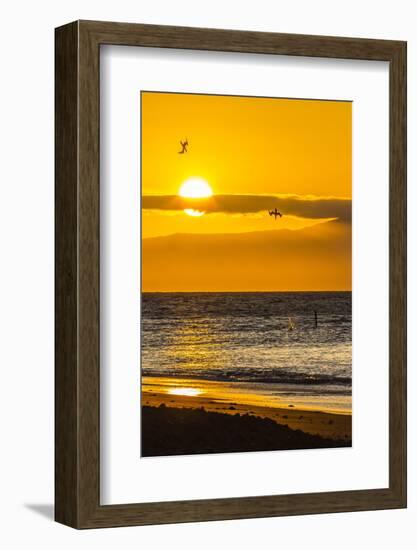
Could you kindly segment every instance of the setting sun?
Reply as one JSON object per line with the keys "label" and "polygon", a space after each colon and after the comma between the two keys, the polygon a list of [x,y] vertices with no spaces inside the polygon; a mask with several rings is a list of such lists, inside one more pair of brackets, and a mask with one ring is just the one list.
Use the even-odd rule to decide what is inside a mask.
{"label": "setting sun", "polygon": [[[202,178],[198,177],[191,177],[184,182],[181,186],[178,193],[180,197],[189,198],[207,198],[212,196],[212,190],[210,186],[207,181]],[[201,216],[205,213],[199,210],[191,209],[185,209],[184,212],[189,215],[197,217]]]}
{"label": "setting sun", "polygon": [[181,186],[179,192],[179,196],[186,198],[206,198],[212,196],[212,190],[210,186],[207,181],[202,178],[198,177],[191,177],[184,182]]}

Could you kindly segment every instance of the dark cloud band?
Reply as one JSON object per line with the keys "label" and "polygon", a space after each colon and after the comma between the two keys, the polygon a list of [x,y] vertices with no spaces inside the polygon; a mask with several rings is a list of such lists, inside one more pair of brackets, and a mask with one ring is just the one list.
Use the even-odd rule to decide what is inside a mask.
{"label": "dark cloud band", "polygon": [[336,218],[342,221],[351,222],[351,200],[345,199],[314,197],[314,198],[292,195],[278,196],[256,195],[214,195],[208,198],[185,198],[174,195],[144,195],[142,199],[142,209],[172,211],[187,209],[193,209],[203,211],[207,213],[252,214],[276,208],[284,215],[290,215],[305,218]]}

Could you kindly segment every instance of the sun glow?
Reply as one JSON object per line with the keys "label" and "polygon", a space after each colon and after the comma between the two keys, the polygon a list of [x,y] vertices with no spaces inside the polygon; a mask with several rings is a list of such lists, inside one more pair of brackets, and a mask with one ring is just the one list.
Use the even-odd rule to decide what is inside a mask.
{"label": "sun glow", "polygon": [[[189,198],[206,198],[211,197],[213,193],[211,188],[207,181],[202,178],[198,177],[191,177],[184,182],[181,186],[178,193],[180,197]],[[193,209],[185,209],[184,212],[190,216],[199,217],[203,215],[205,212]]]}
{"label": "sun glow", "polygon": [[205,212],[193,209],[184,209],[184,212],[189,215],[191,216],[198,217],[203,216]]}

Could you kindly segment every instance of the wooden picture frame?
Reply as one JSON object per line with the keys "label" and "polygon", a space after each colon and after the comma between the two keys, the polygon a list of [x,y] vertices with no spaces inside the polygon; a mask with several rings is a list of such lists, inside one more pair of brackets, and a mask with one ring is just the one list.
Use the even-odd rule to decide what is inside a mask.
{"label": "wooden picture frame", "polygon": [[[309,514],[399,508],[406,507],[406,42],[394,41],[331,37],[86,21],[77,21],[56,29],[56,298],[55,465],[55,521],[76,528],[92,528]],[[284,55],[364,60],[389,61],[390,96],[389,199],[390,211],[389,284],[389,488],[317,493],[115,505],[101,505],[99,494],[100,480],[99,453],[100,438],[99,271],[99,64],[100,46],[106,44]]]}

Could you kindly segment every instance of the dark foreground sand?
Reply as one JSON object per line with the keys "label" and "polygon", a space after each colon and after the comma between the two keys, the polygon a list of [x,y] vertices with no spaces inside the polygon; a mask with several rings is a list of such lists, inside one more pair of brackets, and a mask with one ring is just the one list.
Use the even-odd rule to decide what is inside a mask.
{"label": "dark foreground sand", "polygon": [[352,430],[352,417],[350,413],[333,412],[314,409],[307,409],[287,403],[283,399],[278,406],[262,401],[255,403],[244,402],[246,396],[237,394],[220,397],[216,392],[206,393],[196,396],[173,395],[150,387],[150,390],[142,391],[142,405],[147,405],[151,407],[158,407],[163,404],[170,408],[183,409],[181,408],[199,409],[203,407],[205,411],[242,416],[247,414],[261,418],[268,418],[281,425],[286,425],[294,430],[298,430],[313,435],[318,435],[326,439],[346,440],[350,445]]}
{"label": "dark foreground sand", "polygon": [[157,406],[142,406],[142,457],[175,455],[276,450],[346,447],[351,447],[350,432],[339,439],[319,436],[289,427],[285,422],[286,414],[280,423],[271,418],[257,416],[248,412],[242,414],[234,410],[226,412],[209,412],[204,407],[198,408],[167,406],[163,402]]}

